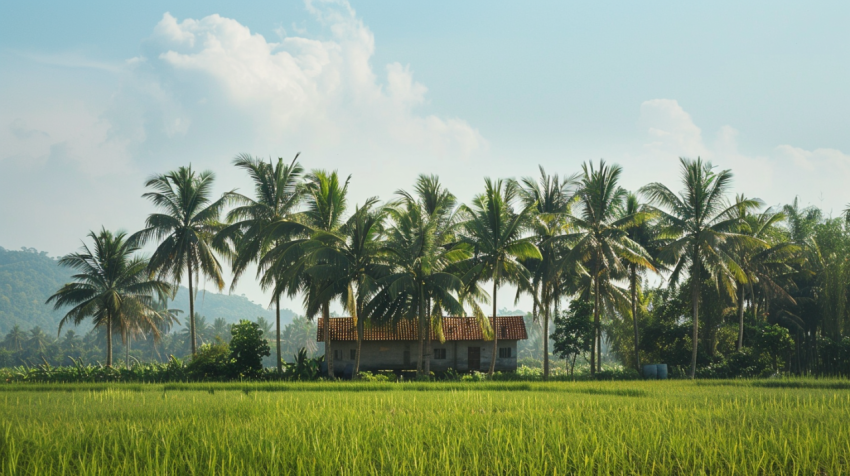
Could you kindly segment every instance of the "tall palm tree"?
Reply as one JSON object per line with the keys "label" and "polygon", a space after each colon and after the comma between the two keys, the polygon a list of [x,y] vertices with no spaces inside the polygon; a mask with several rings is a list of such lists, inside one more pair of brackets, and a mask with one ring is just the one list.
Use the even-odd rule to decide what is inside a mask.
{"label": "tall palm tree", "polygon": [[94,242],[91,248],[84,244],[79,252],[68,254],[60,259],[59,264],[77,271],[72,277],[74,282],[66,284],[47,300],[57,310],[66,306],[73,306],[60,321],[59,332],[66,323],[78,325],[84,320],[90,318],[96,327],[105,327],[107,342],[106,366],[112,367],[112,337],[120,325],[122,317],[131,307],[143,311],[140,316],[151,321],[162,318],[152,307],[154,297],[163,299],[173,291],[167,283],[149,277],[147,270],[149,264],[147,260],[132,255],[139,249],[138,243],[123,232],[114,233],[103,229],[97,234],[91,231],[88,236]]}
{"label": "tall palm tree", "polygon": [[[488,177],[485,181],[485,192],[475,197],[471,206],[462,206],[462,211],[468,218],[464,221],[460,242],[472,251],[470,275],[476,280],[485,281],[492,281],[493,292],[492,303],[493,326],[496,327],[498,287],[505,281],[512,282],[529,282],[531,277],[529,272],[519,261],[527,259],[542,259],[542,255],[531,237],[524,236],[533,212],[533,206],[525,206],[517,212],[512,208],[518,196],[519,188],[515,182],[492,181]],[[493,374],[498,353],[498,329],[493,330],[493,347],[488,374]]]}
{"label": "tall palm tree", "polygon": [[731,214],[740,220],[739,233],[755,239],[744,243],[732,242],[732,251],[737,262],[744,272],[745,280],[736,280],[737,294],[738,338],[736,344],[736,350],[740,351],[743,345],[744,323],[744,304],[747,287],[755,302],[756,283],[766,293],[783,299],[795,306],[796,302],[786,290],[783,284],[790,283],[790,278],[795,272],[790,263],[799,256],[800,247],[794,243],[786,241],[775,242],[774,238],[780,233],[777,225],[786,219],[785,214],[769,208],[760,213],[752,213],[747,200],[742,194],[736,198],[736,205]]}
{"label": "tall palm tree", "polygon": [[660,266],[654,258],[663,239],[658,232],[658,228],[651,223],[652,215],[640,201],[636,194],[628,193],[625,199],[622,214],[623,218],[631,217],[631,223],[627,228],[627,233],[630,240],[638,245],[647,253],[649,261],[629,262],[625,263],[628,269],[629,276],[630,308],[633,324],[635,362],[637,371],[641,373],[641,365],[639,348],[640,344],[640,337],[638,319],[638,284],[639,276],[649,270],[655,270]]}
{"label": "tall palm tree", "polygon": [[382,209],[374,210],[377,199],[370,199],[362,206],[356,207],[354,212],[337,232],[317,231],[312,238],[316,245],[312,251],[314,264],[305,271],[313,281],[324,283],[342,303],[350,314],[355,324],[357,344],[355,355],[354,374],[355,378],[359,374],[360,356],[364,328],[367,317],[364,311],[369,299],[378,291],[378,280],[389,272],[385,262],[382,242],[385,213]]}
{"label": "tall palm tree", "polygon": [[[303,169],[297,161],[298,153],[290,164],[285,164],[280,157],[276,163],[264,161],[246,154],[241,154],[234,159],[234,165],[246,171],[253,181],[255,198],[232,192],[229,197],[239,205],[228,213],[228,221],[230,225],[221,230],[215,240],[217,247],[227,246],[232,250],[231,259],[233,278],[231,289],[235,288],[238,280],[251,263],[260,262],[273,244],[266,237],[272,229],[281,229],[273,225],[291,221],[297,218],[297,210],[303,195],[301,180]],[[276,324],[275,331],[277,366],[278,373],[282,372],[282,359],[280,337],[280,293],[275,293],[272,298],[275,308]],[[261,266],[257,272],[258,277],[265,273]]]}
{"label": "tall palm tree", "polygon": [[651,183],[641,190],[654,205],[653,210],[657,213],[666,233],[678,237],[661,249],[659,259],[673,264],[669,280],[672,285],[679,281],[683,272],[689,271],[691,283],[692,316],[693,322],[691,367],[689,373],[690,379],[695,377],[699,331],[699,300],[701,283],[704,278],[711,278],[719,289],[724,288],[732,297],[734,293],[734,279],[745,281],[747,276],[724,245],[729,240],[738,239],[741,243],[752,242],[738,232],[741,220],[732,214],[735,207],[756,208],[759,202],[748,199],[731,205],[724,199],[734,175],[728,170],[715,172],[710,162],[680,158],[684,190],[678,195],[661,183]]}
{"label": "tall palm tree", "polygon": [[337,233],[345,221],[344,217],[347,207],[347,198],[350,176],[342,182],[336,171],[315,170],[307,175],[304,187],[305,208],[297,220],[280,220],[270,225],[264,239],[272,244],[259,263],[264,272],[260,284],[272,287],[276,296],[286,293],[292,297],[299,292],[303,293],[306,315],[311,318],[320,312],[324,324],[325,359],[329,378],[334,378],[334,366],[330,335],[330,303],[339,294],[331,281],[317,279],[306,271],[312,267],[326,264],[323,257],[315,251],[323,246],[320,242],[311,238],[319,233]]}
{"label": "tall palm tree", "polygon": [[[387,231],[387,239],[384,251],[389,267],[388,274],[379,281],[381,288],[366,310],[375,322],[395,322],[401,319],[417,319],[419,347],[417,361],[417,375],[430,376],[431,336],[432,330],[442,337],[441,322],[444,313],[459,315],[465,313],[461,302],[470,302],[474,292],[464,292],[462,280],[448,268],[470,255],[465,249],[452,249],[451,245],[456,227],[454,196],[442,188],[437,177],[420,175],[415,185],[416,195],[403,191],[397,191],[400,199],[386,210],[393,223]],[[477,306],[473,305],[473,314],[482,320],[483,315]]]}
{"label": "tall palm tree", "polygon": [[588,294],[594,299],[594,342],[591,354],[591,374],[601,369],[601,310],[604,296],[616,290],[613,286],[613,281],[627,276],[626,263],[633,263],[639,266],[651,266],[648,254],[641,246],[629,237],[628,228],[634,225],[639,216],[632,214],[623,214],[621,210],[628,194],[619,184],[622,168],[618,165],[608,165],[601,160],[597,170],[591,162],[582,165],[583,172],[577,194],[579,213],[570,217],[571,225],[575,230],[568,238],[576,242],[564,263],[582,263],[590,272]]}
{"label": "tall palm tree", "polygon": [[152,177],[144,184],[153,191],[142,194],[163,212],[149,215],[145,228],[133,236],[142,244],[154,238],[159,243],[149,262],[150,273],[169,280],[177,286],[182,282],[185,270],[189,289],[189,306],[191,351],[194,356],[197,347],[196,342],[194,301],[195,295],[194,284],[202,275],[213,282],[219,290],[224,288],[221,266],[213,250],[213,239],[222,226],[219,221],[221,212],[226,203],[226,195],[213,201],[211,197],[214,175],[211,171],[197,173],[190,167],[181,167],[174,171]]}
{"label": "tall palm tree", "polygon": [[524,291],[533,295],[533,317],[536,322],[542,317],[543,331],[542,343],[543,349],[543,379],[548,379],[550,371],[549,356],[549,328],[553,304],[558,303],[561,275],[565,268],[561,266],[563,258],[569,251],[568,243],[563,239],[569,227],[568,216],[570,212],[572,188],[578,182],[575,176],[560,179],[557,175],[553,176],[547,174],[541,165],[539,180],[528,177],[521,179],[520,197],[524,205],[533,209],[533,215],[530,227],[534,236],[534,242],[540,251],[542,259],[527,259],[522,263],[531,273],[532,277],[526,289],[519,287],[517,292]]}

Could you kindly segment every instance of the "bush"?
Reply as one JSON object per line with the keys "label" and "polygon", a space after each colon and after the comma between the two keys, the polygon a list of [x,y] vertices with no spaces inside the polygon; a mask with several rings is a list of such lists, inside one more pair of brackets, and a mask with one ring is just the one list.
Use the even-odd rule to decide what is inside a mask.
{"label": "bush", "polygon": [[187,372],[191,379],[196,380],[221,380],[226,379],[233,373],[232,364],[233,364],[230,351],[229,346],[220,339],[216,339],[215,343],[202,345],[186,367]]}
{"label": "bush", "polygon": [[390,376],[385,373],[381,373],[375,374],[367,371],[363,371],[358,374],[361,381],[370,382],[386,382],[395,381],[395,375],[391,380]]}
{"label": "bush", "polygon": [[262,338],[263,332],[258,324],[242,319],[239,323],[233,325],[231,329],[232,338],[229,346],[233,372],[233,376],[237,378],[252,378],[260,375],[263,369],[262,358],[270,355],[270,348],[268,342]]}
{"label": "bush", "polygon": [[290,380],[303,381],[319,380],[321,374],[321,365],[324,359],[324,356],[313,358],[308,357],[305,348],[301,348],[295,356],[295,363],[284,363],[285,369],[284,377]]}
{"label": "bush", "polygon": [[757,378],[770,376],[773,372],[768,358],[751,348],[743,347],[741,351],[730,354],[726,359],[704,366],[698,368],[696,374],[696,378],[717,379],[744,378]]}

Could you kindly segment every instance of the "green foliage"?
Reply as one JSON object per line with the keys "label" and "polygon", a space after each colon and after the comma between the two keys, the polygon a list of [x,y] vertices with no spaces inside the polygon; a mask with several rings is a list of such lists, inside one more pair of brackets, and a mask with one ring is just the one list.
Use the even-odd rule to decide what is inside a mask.
{"label": "green foliage", "polygon": [[778,371],[778,359],[781,357],[788,357],[794,344],[787,329],[776,324],[765,326],[760,329],[756,339],[756,347],[770,356],[773,363],[773,370]]}
{"label": "green foliage", "polygon": [[31,248],[24,248],[20,251],[6,250],[0,246],[0,334],[7,334],[16,324],[25,330],[38,326],[44,329],[55,330],[64,313],[43,304],[46,299],[70,279],[72,272],[59,266],[56,259],[47,256],[46,252],[40,252]]}
{"label": "green foliage", "polygon": [[204,344],[199,347],[198,351],[191,359],[186,368],[188,374],[192,380],[218,380],[225,379],[231,374],[234,364],[228,344],[219,339],[215,342],[210,344]]}
{"label": "green foliage", "polygon": [[232,336],[229,346],[234,376],[247,377],[256,377],[263,370],[262,357],[270,355],[270,348],[268,342],[263,337],[263,332],[258,324],[246,320],[243,320],[231,327]]}
{"label": "green foliage", "polygon": [[563,311],[554,319],[555,329],[552,337],[554,341],[554,354],[571,362],[571,371],[577,357],[591,351],[593,344],[593,305],[585,300],[573,300],[568,310]]}
{"label": "green foliage", "polygon": [[310,381],[319,379],[321,375],[321,365],[325,356],[310,358],[307,353],[306,349],[301,348],[295,356],[294,363],[284,363],[284,374],[286,379],[300,381]]}

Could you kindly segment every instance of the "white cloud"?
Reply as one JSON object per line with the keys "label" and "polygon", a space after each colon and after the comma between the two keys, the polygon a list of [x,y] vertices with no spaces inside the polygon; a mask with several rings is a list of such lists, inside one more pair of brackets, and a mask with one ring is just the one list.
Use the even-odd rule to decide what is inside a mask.
{"label": "white cloud", "polygon": [[371,152],[448,154],[461,159],[486,147],[486,140],[464,120],[416,114],[415,108],[424,104],[427,88],[414,80],[409,66],[393,63],[386,66],[386,76],[381,80],[369,64],[374,52],[374,36],[346,3],[308,3],[308,8],[331,32],[331,39],[321,40],[298,36],[271,42],[235,20],[213,15],[198,20],[188,19],[179,21],[166,12],[149,41],[150,51],[158,62],[149,73],[161,87],[170,89],[172,95],[191,116],[180,119],[183,127],[194,128],[192,113],[205,114],[202,110],[190,110],[188,99],[202,93],[201,103],[223,96],[224,107],[233,109],[232,113],[251,117],[257,145],[292,144],[292,139],[326,151],[344,144],[346,148],[365,148]]}
{"label": "white cloud", "polygon": [[674,187],[679,185],[678,169],[675,161],[676,157],[702,158],[710,161],[718,167],[731,169],[735,175],[735,189],[751,197],[762,198],[768,204],[789,203],[797,194],[805,202],[823,207],[827,213],[841,208],[840,204],[850,200],[850,194],[844,193],[845,185],[850,179],[850,156],[836,149],[807,150],[789,145],[780,145],[762,154],[743,153],[739,148],[739,131],[728,125],[722,126],[718,131],[712,144],[708,145],[703,138],[701,129],[696,125],[691,117],[674,99],[655,99],[642,103],[639,123],[649,140],[644,146],[643,162],[653,164],[648,172],[649,180],[660,180]]}

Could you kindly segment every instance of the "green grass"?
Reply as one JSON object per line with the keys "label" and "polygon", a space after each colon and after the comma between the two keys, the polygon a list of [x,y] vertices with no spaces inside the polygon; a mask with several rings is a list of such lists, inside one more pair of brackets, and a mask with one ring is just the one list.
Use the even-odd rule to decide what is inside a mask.
{"label": "green grass", "polygon": [[376,383],[136,384],[2,385],[0,391],[0,473],[90,475],[135,474],[181,475],[186,474],[395,474],[678,474],[791,474],[850,474],[850,393],[844,381],[796,381],[686,382],[511,383],[507,382],[380,384]]}

